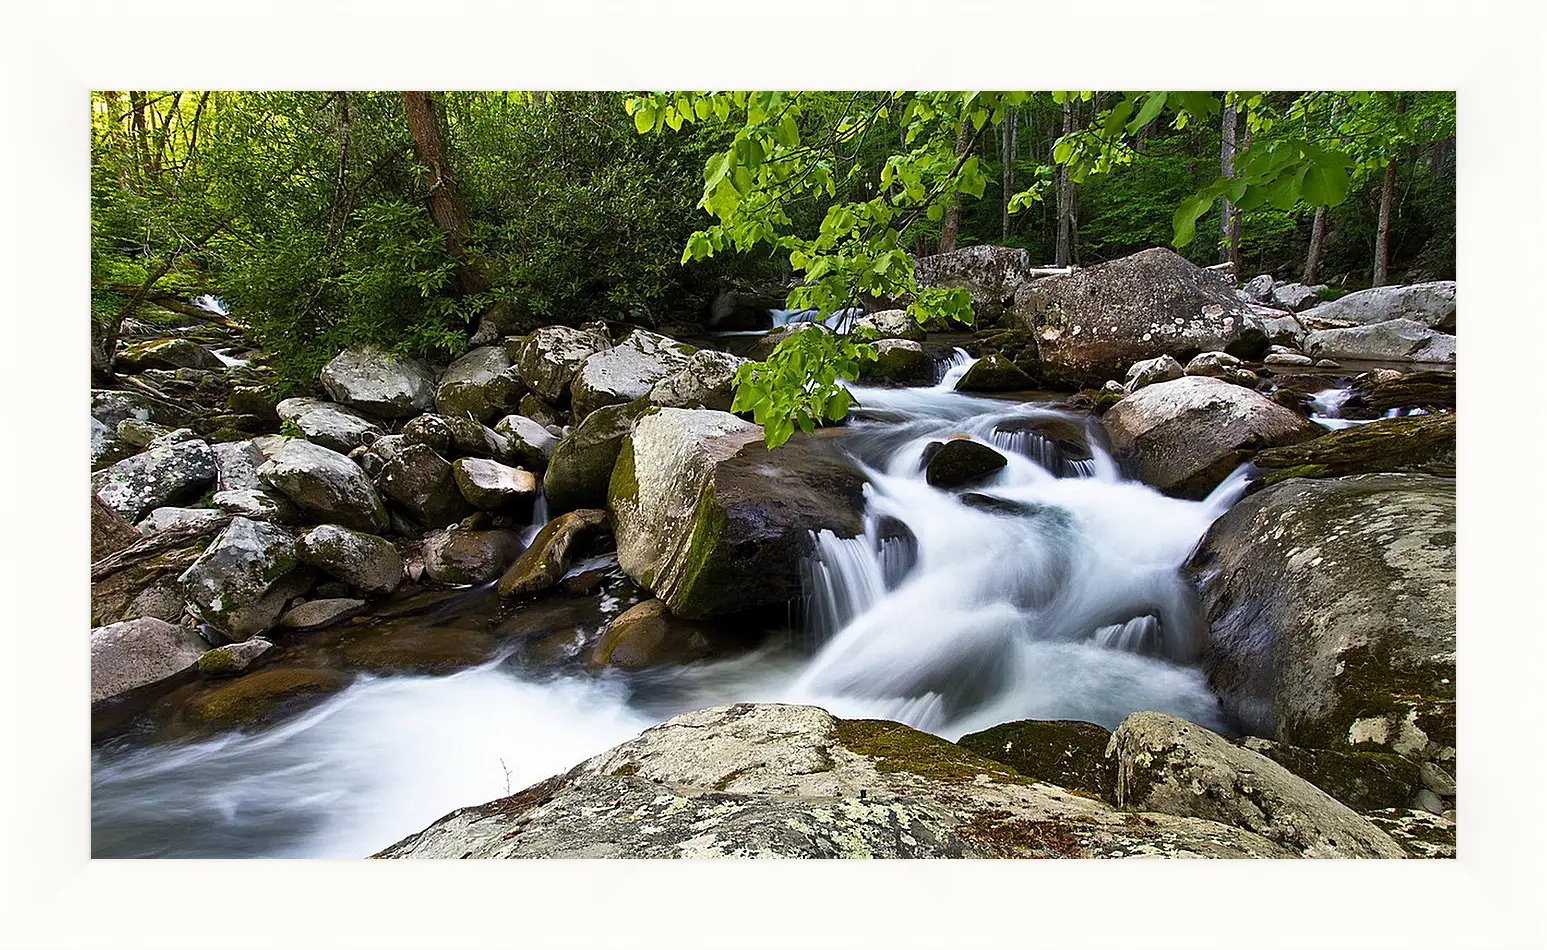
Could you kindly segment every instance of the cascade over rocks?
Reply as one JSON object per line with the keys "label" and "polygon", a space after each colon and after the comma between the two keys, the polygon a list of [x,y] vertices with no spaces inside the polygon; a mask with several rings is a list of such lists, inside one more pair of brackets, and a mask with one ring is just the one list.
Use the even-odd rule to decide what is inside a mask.
{"label": "cascade over rocks", "polygon": [[1156,712],[1136,712],[1125,719],[1112,736],[1107,752],[1117,763],[1117,804],[1123,808],[1207,819],[1251,831],[1309,858],[1406,857],[1405,851],[1383,831],[1345,805],[1265,756],[1241,747],[1194,723]]}
{"label": "cascade over rocks", "polygon": [[435,405],[438,412],[446,416],[469,417],[480,422],[488,421],[514,407],[525,393],[525,387],[503,345],[475,348],[456,359],[441,376],[435,389]]}
{"label": "cascade over rocks", "polygon": [[1307,311],[1305,316],[1312,319],[1347,322],[1360,325],[1371,325],[1398,319],[1414,321],[1448,334],[1456,333],[1456,281],[1436,281],[1402,286],[1383,286],[1355,292],[1333,301],[1322,303]]}
{"label": "cascade over rocks", "polygon": [[407,418],[432,409],[435,386],[434,374],[426,364],[416,358],[392,356],[375,347],[361,346],[345,349],[323,367],[319,374],[321,384],[335,401],[382,418],[393,419]]}
{"label": "cascade over rocks", "polygon": [[1211,821],[1157,814],[1127,815],[1096,800],[1032,780],[945,740],[888,721],[840,720],[813,706],[736,704],[680,715],[570,770],[511,796],[453,812],[376,855],[383,858],[633,857],[637,858],[1130,857],[1289,857],[1295,853],[1254,833]]}
{"label": "cascade over rocks", "polygon": [[158,447],[123,460],[93,475],[92,483],[95,494],[105,505],[126,520],[137,523],[156,508],[196,497],[217,475],[215,457],[207,443],[202,440],[191,440]]}
{"label": "cascade over rocks", "polygon": [[810,532],[827,529],[844,538],[860,534],[864,478],[820,436],[799,434],[773,451],[764,447],[761,428],[727,413],[705,410],[662,409],[641,417],[623,442],[608,490],[620,563],[627,574],[666,603],[676,617],[697,618],[783,603],[801,596],[800,564],[811,548]]}
{"label": "cascade over rocks", "polygon": [[114,369],[121,374],[135,374],[150,370],[205,369],[221,369],[224,365],[214,353],[205,347],[189,340],[173,339],[130,344],[121,348],[114,357]]}
{"label": "cascade over rocks", "polygon": [[325,524],[313,528],[300,535],[297,544],[297,554],[300,559],[352,587],[366,593],[384,595],[392,593],[402,581],[404,572],[401,556],[394,545],[377,535],[353,531],[339,525]]}
{"label": "cascade over rocks", "polygon": [[1253,733],[1298,746],[1386,751],[1417,758],[1453,759],[1455,739],[1455,481],[1420,474],[1384,474],[1331,479],[1289,479],[1240,501],[1210,528],[1191,564],[1210,626],[1202,664],[1226,710]]}
{"label": "cascade over rocks", "polygon": [[576,419],[584,419],[602,406],[629,402],[647,394],[655,383],[685,367],[694,349],[667,337],[637,328],[615,346],[589,356],[576,372],[570,389],[572,411]]}
{"label": "cascade over rocks", "polygon": [[1151,385],[1121,400],[1101,418],[1117,458],[1132,465],[1137,478],[1167,493],[1190,497],[1203,497],[1253,451],[1312,439],[1324,431],[1304,417],[1251,390],[1217,379],[1199,376],[1188,376]]}
{"label": "cascade over rocks", "polygon": [[301,439],[289,439],[256,470],[260,480],[315,518],[337,522],[347,527],[369,532],[385,531],[389,523],[386,508],[376,489],[360,467],[344,455]]}
{"label": "cascade over rocks", "polygon": [[1309,331],[1305,336],[1304,351],[1313,358],[1352,359],[1379,361],[1453,363],[1456,358],[1456,337],[1431,329],[1421,322],[1401,318],[1360,326]]}
{"label": "cascade over rocks", "polygon": [[307,397],[294,397],[279,402],[276,409],[282,421],[294,424],[309,441],[340,453],[347,453],[358,446],[368,444],[384,434],[378,424],[341,405]]}
{"label": "cascade over rocks", "polygon": [[515,362],[520,379],[536,394],[551,403],[559,403],[565,399],[576,371],[594,354],[611,348],[612,342],[598,331],[561,326],[551,326],[538,329],[525,338]]}
{"label": "cascade over rocks", "polygon": [[175,676],[193,667],[209,645],[190,629],[153,618],[139,618],[95,628],[90,633],[91,702],[96,703]]}
{"label": "cascade over rocks", "polygon": [[298,559],[294,535],[279,526],[242,518],[233,518],[229,526],[179,578],[185,590],[190,612],[233,640],[243,640],[271,629],[279,619],[288,601],[310,589],[314,573]]}
{"label": "cascade over rocks", "polygon": [[1077,387],[1097,384],[1122,374],[1133,362],[1163,354],[1183,361],[1202,351],[1224,350],[1239,338],[1247,319],[1262,309],[1241,298],[1225,280],[1194,265],[1168,248],[1153,248],[1109,263],[1027,282],[1015,295],[1013,318],[1035,335],[1044,379]]}

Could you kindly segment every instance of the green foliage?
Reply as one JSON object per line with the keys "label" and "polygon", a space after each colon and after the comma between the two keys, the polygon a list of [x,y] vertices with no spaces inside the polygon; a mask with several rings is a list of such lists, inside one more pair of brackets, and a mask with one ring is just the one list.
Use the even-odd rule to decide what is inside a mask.
{"label": "green foliage", "polygon": [[841,382],[856,379],[862,362],[876,360],[876,347],[849,335],[831,332],[816,323],[786,336],[764,362],[743,364],[737,371],[732,412],[750,412],[764,429],[765,444],[773,448],[787,441],[797,427],[808,434],[824,419],[842,420],[851,405],[851,395]]}

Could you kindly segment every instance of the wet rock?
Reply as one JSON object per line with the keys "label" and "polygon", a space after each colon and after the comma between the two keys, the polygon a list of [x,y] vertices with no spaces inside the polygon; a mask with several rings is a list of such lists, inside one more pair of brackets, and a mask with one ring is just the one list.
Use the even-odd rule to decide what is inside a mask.
{"label": "wet rock", "polygon": [[623,669],[639,669],[665,665],[678,666],[716,655],[724,648],[722,632],[700,622],[685,620],[672,616],[665,603],[654,598],[629,608],[610,622],[585,660],[589,668],[613,667]]}
{"label": "wet rock", "polygon": [[217,508],[231,515],[291,525],[300,521],[301,515],[296,506],[280,495],[260,490],[231,490],[215,492],[211,499]]}
{"label": "wet rock", "polygon": [[371,594],[389,594],[396,590],[403,578],[403,563],[399,552],[391,543],[376,535],[353,531],[338,525],[327,524],[315,527],[300,536],[297,543],[297,554],[304,561],[358,590]]}
{"label": "wet rock", "polygon": [[1354,392],[1370,410],[1383,411],[1400,408],[1421,408],[1435,410],[1456,408],[1456,379],[1454,371],[1420,371],[1406,374],[1365,374],[1354,381]]}
{"label": "wet rock", "polygon": [[927,484],[939,488],[957,488],[977,484],[989,478],[1007,465],[1007,461],[1003,455],[987,445],[964,438],[957,438],[933,443],[926,447],[923,459]]}
{"label": "wet rock", "polygon": [[1420,767],[1411,760],[1387,753],[1294,747],[1257,737],[1246,737],[1239,742],[1243,747],[1270,758],[1359,813],[1384,808],[1404,808],[1410,805],[1419,786]]}
{"label": "wet rock", "polygon": [[301,439],[291,439],[280,448],[256,471],[260,480],[314,518],[369,532],[384,530],[388,524],[388,516],[383,502],[375,487],[357,464],[339,453]]}
{"label": "wet rock", "polygon": [[1131,464],[1138,478],[1162,491],[1187,497],[1203,497],[1255,450],[1309,440],[1324,431],[1308,419],[1251,390],[1209,377],[1190,376],[1149,386],[1123,399],[1102,416],[1101,422],[1111,437],[1112,448],[1119,460]]}
{"label": "wet rock", "polygon": [[135,374],[151,370],[176,370],[181,368],[200,369],[221,369],[225,366],[212,351],[187,339],[153,341],[123,346],[114,356],[114,370],[120,373]]}
{"label": "wet rock", "polygon": [[926,354],[918,342],[900,339],[882,339],[874,344],[877,355],[875,360],[861,363],[861,380],[866,381],[878,380],[908,386],[932,384],[935,377],[934,361]]}
{"label": "wet rock", "polygon": [[[520,378],[532,392],[551,403],[559,403],[565,399],[576,371],[593,355],[613,346],[607,336],[592,330],[581,330],[560,326],[547,326],[534,331],[523,343],[515,363]],[[523,406],[520,413],[529,416],[533,415]]]}
{"label": "wet rock", "polygon": [[139,618],[92,629],[90,637],[91,702],[96,703],[175,676],[193,667],[208,645],[190,629],[153,618]]}
{"label": "wet rock", "polygon": [[425,526],[442,526],[456,522],[473,510],[458,490],[451,465],[428,446],[420,444],[407,444],[385,461],[377,480],[384,494],[402,506],[412,517]]}
{"label": "wet rock", "polygon": [[522,552],[523,548],[519,535],[507,530],[470,530],[453,529],[433,534],[425,539],[423,553],[425,574],[436,582],[451,585],[476,585],[490,582],[500,577]]}
{"label": "wet rock", "polygon": [[523,466],[533,471],[545,470],[559,440],[535,420],[522,415],[507,415],[495,425],[494,431],[508,440],[511,455]]}
{"label": "wet rock", "polygon": [[509,467],[488,459],[463,458],[453,464],[453,474],[458,490],[469,503],[482,510],[495,511],[532,501],[540,484],[532,473],[523,469]]}
{"label": "wet rock", "polygon": [[1000,725],[961,737],[957,744],[988,759],[1004,764],[1020,774],[1048,784],[1093,796],[1110,803],[1115,801],[1116,766],[1105,756],[1111,733],[1101,726],[1086,722],[1061,720],[1055,721],[1024,720]]}
{"label": "wet rock", "polygon": [[1306,336],[1304,350],[1312,358],[1356,359],[1374,361],[1453,363],[1457,357],[1455,336],[1431,329],[1419,322],[1405,319],[1396,319],[1363,326],[1311,331]]}
{"label": "wet rock", "polygon": [[349,685],[348,676],[331,670],[282,667],[265,669],[201,691],[189,697],[179,715],[189,725],[211,729],[261,725],[302,710]]}
{"label": "wet rock", "polygon": [[1164,355],[1153,359],[1136,362],[1128,368],[1124,381],[1124,393],[1129,394],[1152,384],[1178,379],[1183,376],[1183,367],[1178,361],[1168,355]]}
{"label": "wet rock", "polygon": [[319,379],[333,400],[379,417],[390,419],[408,418],[432,408],[434,393],[434,374],[426,364],[416,358],[392,356],[374,347],[362,346],[343,350],[319,372]]}
{"label": "wet rock", "polygon": [[276,647],[272,642],[261,637],[252,637],[247,640],[206,651],[198,659],[196,665],[201,675],[212,677],[232,676],[244,672],[261,657],[273,651]]}
{"label": "wet rock", "polygon": [[551,511],[564,511],[588,507],[601,507],[605,502],[608,486],[623,440],[628,434],[635,418],[645,407],[615,405],[604,407],[590,414],[566,436],[556,443],[543,478],[543,488]]}
{"label": "wet rock", "polygon": [[336,452],[347,453],[358,446],[368,444],[384,434],[379,425],[345,406],[307,397],[295,397],[281,401],[276,408],[282,421],[294,424],[308,440]]}
{"label": "wet rock", "polygon": [[200,439],[149,450],[121,461],[93,475],[92,483],[95,494],[108,507],[127,521],[138,522],[156,508],[197,497],[216,477],[215,459],[208,444]]}
{"label": "wet rock", "polygon": [[1141,856],[1282,857],[1293,853],[1255,834],[1213,822],[1162,815],[1127,815],[1090,798],[1032,780],[945,740],[890,722],[839,720],[812,706],[738,704],[693,712],[668,721],[561,774],[504,799],[458,810],[379,853],[385,858],[474,857],[768,857],[1132,857]]}
{"label": "wet rock", "polygon": [[811,532],[827,529],[844,538],[860,534],[864,478],[826,439],[797,433],[788,443],[769,451],[762,441],[762,429],[729,414],[706,410],[661,409],[640,418],[620,450],[608,490],[620,562],[626,574],[666,602],[676,617],[697,618],[783,603],[801,595],[801,562],[811,550]]}
{"label": "wet rock", "polygon": [[1345,321],[1361,325],[1371,325],[1399,319],[1414,321],[1451,335],[1456,332],[1456,283],[1452,281],[1437,281],[1403,286],[1382,286],[1352,293],[1336,300],[1320,304],[1307,312],[1307,316],[1315,319]]}
{"label": "wet rock", "polygon": [[336,598],[310,600],[289,610],[281,617],[280,626],[293,629],[306,630],[321,628],[337,623],[356,615],[365,607],[367,601],[351,598]]}
{"label": "wet rock", "polygon": [[955,390],[965,392],[999,392],[1028,390],[1035,387],[1035,381],[1013,362],[1003,356],[992,354],[978,360],[956,381]]}
{"label": "wet rock", "polygon": [[141,536],[134,526],[105,505],[94,493],[91,500],[91,561],[96,562],[139,541]]}
{"label": "wet rock", "polygon": [[229,519],[226,513],[218,509],[164,507],[155,509],[144,519],[135,526],[139,534],[144,535],[154,534],[175,527],[205,527],[213,530],[225,524]]}
{"label": "wet rock", "polygon": [[1427,475],[1387,474],[1325,479],[1289,479],[1242,500],[1210,527],[1191,563],[1210,628],[1202,665],[1226,710],[1250,732],[1296,746],[1387,751],[1418,758],[1455,744],[1455,482]]}
{"label": "wet rock", "polygon": [[650,405],[683,408],[699,408],[729,411],[733,401],[735,376],[740,366],[749,361],[718,350],[701,349],[693,353],[682,367],[652,385],[646,398]]}
{"label": "wet rock", "polygon": [[1391,837],[1354,811],[1266,757],[1235,745],[1201,726],[1157,712],[1137,712],[1126,718],[1114,733],[1107,751],[1117,762],[1117,804],[1123,808],[1207,819],[1249,830],[1310,858],[1405,857],[1405,852]]}
{"label": "wet rock", "polygon": [[239,641],[270,630],[279,619],[288,600],[309,591],[314,573],[298,559],[295,538],[287,530],[271,524],[233,517],[230,525],[180,577],[191,613],[231,639]]}
{"label": "wet rock", "polygon": [[1253,461],[1258,467],[1276,471],[1262,480],[1263,486],[1291,477],[1328,477],[1381,472],[1415,472],[1450,477],[1456,475],[1456,420],[1454,414],[1428,414],[1379,420],[1334,431],[1302,443],[1263,450]]}
{"label": "wet rock", "polygon": [[436,408],[442,415],[468,417],[481,422],[495,418],[516,405],[526,389],[503,346],[486,346],[471,350],[453,362],[440,377],[435,393]]}
{"label": "wet rock", "polygon": [[925,341],[926,335],[923,327],[903,309],[889,309],[868,314],[853,321],[850,330],[851,334],[862,335],[867,331],[880,340],[893,339],[920,342]]}
{"label": "wet rock", "polygon": [[592,354],[577,370],[570,388],[572,411],[576,419],[583,420],[601,406],[627,403],[648,393],[652,385],[686,366],[694,349],[667,337],[644,330],[635,330],[613,348]]}
{"label": "wet rock", "polygon": [[1388,808],[1368,812],[1365,817],[1395,840],[1413,858],[1456,858],[1456,828],[1453,820],[1423,811],[1403,808]]}
{"label": "wet rock", "polygon": [[607,522],[607,512],[593,509],[579,509],[556,517],[541,529],[528,547],[499,580],[498,589],[501,598],[525,596],[546,590],[557,584],[569,567],[576,543]]}
{"label": "wet rock", "polygon": [[1299,312],[1307,310],[1321,303],[1321,299],[1316,289],[1300,283],[1288,283],[1272,288],[1270,302],[1292,312]]}

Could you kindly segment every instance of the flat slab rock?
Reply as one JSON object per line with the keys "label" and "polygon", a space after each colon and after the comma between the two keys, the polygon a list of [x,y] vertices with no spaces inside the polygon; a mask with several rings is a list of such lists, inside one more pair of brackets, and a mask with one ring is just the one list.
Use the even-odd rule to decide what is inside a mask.
{"label": "flat slab rock", "polygon": [[635,858],[1132,857],[1290,857],[1294,853],[1254,833],[1196,818],[1123,813],[1094,799],[1030,779],[945,740],[891,722],[839,720],[816,707],[736,703],[678,716],[561,774],[506,798],[456,811],[376,855],[385,858],[631,857]]}

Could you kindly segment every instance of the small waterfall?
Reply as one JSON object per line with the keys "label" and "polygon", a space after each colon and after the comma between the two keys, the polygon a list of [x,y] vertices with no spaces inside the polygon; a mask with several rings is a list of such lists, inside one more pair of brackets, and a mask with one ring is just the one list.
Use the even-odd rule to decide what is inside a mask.
{"label": "small waterfall", "polygon": [[1106,648],[1145,655],[1152,655],[1157,652],[1161,642],[1159,622],[1154,616],[1146,615],[1121,624],[1108,625],[1097,629],[1092,637],[1097,643]]}
{"label": "small waterfall", "polygon": [[966,350],[956,346],[950,357],[935,360],[935,368],[939,381],[934,388],[943,391],[953,391],[961,378],[978,360],[968,354]]}
{"label": "small waterfall", "polygon": [[229,314],[229,310],[224,300],[213,295],[205,294],[194,299],[191,303],[200,308],[224,316]]}

